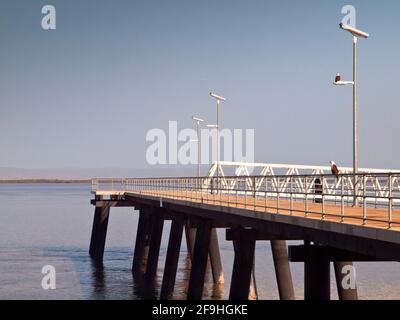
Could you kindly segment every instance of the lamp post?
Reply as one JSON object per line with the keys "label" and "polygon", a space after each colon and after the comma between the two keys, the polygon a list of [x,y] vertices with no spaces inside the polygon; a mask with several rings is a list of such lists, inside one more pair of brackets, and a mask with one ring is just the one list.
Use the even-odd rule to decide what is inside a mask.
{"label": "lamp post", "polygon": [[202,122],[204,122],[204,120],[196,117],[192,115],[192,119],[195,123],[196,121],[197,129],[197,145],[198,151],[197,170],[197,175],[199,178],[201,174],[200,170],[201,158],[201,136],[200,127]]}
{"label": "lamp post", "polygon": [[[218,181],[219,173],[219,156],[220,152],[219,147],[219,142],[220,136],[219,132],[220,128],[219,119],[219,106],[221,101],[226,101],[226,98],[223,97],[215,94],[215,93],[210,92],[210,96],[216,99],[216,107],[217,115],[216,113],[217,119],[216,117],[217,122],[215,126],[212,126],[217,128],[217,179]],[[209,125],[208,127],[213,127]]]}
{"label": "lamp post", "polygon": [[354,190],[354,205],[358,204],[357,203],[358,187],[358,176],[357,178],[358,170],[358,116],[357,93],[357,42],[358,38],[368,38],[369,34],[365,32],[352,27],[346,24],[340,23],[340,28],[351,33],[353,40],[353,81],[342,81],[339,72],[335,78],[334,85],[344,85],[351,84],[353,87],[353,158]]}

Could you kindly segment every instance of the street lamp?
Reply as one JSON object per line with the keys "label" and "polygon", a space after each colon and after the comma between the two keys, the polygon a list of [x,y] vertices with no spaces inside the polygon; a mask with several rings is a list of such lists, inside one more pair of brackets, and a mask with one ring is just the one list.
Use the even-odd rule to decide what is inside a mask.
{"label": "street lamp", "polygon": [[353,81],[345,81],[341,80],[340,74],[337,74],[335,78],[334,85],[347,85],[349,84],[353,86],[353,162],[354,184],[354,205],[358,204],[357,203],[358,187],[358,181],[357,177],[358,171],[358,121],[357,98],[357,42],[358,38],[368,38],[369,34],[365,32],[358,29],[352,27],[346,24],[340,23],[339,25],[341,29],[347,31],[352,34],[353,40]]}
{"label": "street lamp", "polygon": [[[227,99],[214,93],[210,92],[210,96],[216,99],[217,105],[216,103],[217,111],[217,121],[216,125],[217,131],[217,179],[219,175],[219,152],[220,154],[219,145],[219,132],[220,128],[219,119],[219,106],[221,101],[225,102],[226,100]],[[209,125],[208,127],[210,127]]]}
{"label": "street lamp", "polygon": [[197,176],[200,177],[200,173],[201,155],[201,136],[200,127],[202,122],[204,122],[204,120],[196,117],[194,116],[192,116],[192,120],[197,123],[197,137],[198,135],[197,142],[198,153],[197,170]]}

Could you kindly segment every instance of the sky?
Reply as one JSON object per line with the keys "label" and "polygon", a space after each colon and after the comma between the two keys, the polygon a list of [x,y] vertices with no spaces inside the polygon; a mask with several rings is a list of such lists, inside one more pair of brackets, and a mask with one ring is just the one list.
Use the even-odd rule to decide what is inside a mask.
{"label": "sky", "polygon": [[[214,91],[226,97],[227,101],[221,107],[221,128],[255,129],[255,161],[260,162],[317,165],[328,165],[330,159],[343,166],[352,166],[352,87],[337,87],[332,85],[335,74],[339,71],[345,79],[352,79],[352,37],[337,27],[342,18],[341,8],[348,3],[356,7],[357,27],[370,33],[370,39],[359,41],[359,167],[400,169],[399,127],[400,111],[398,74],[400,70],[400,1],[351,1],[252,1],[222,0],[214,1],[178,0],[162,1],[146,0],[136,1],[48,0],[44,1],[0,0],[0,167],[25,168],[146,168],[147,132],[155,128],[167,130],[169,120],[176,120],[180,129],[193,127],[191,116],[196,115],[215,123],[215,103],[207,93]],[[56,29],[44,31],[41,26],[42,6],[52,4],[56,10]]]}

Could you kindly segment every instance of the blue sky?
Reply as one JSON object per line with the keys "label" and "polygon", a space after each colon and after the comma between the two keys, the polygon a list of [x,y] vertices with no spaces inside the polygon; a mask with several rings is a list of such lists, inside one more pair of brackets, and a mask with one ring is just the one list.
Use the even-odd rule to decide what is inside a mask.
{"label": "blue sky", "polygon": [[[208,95],[208,91],[215,91],[229,98],[221,111],[221,127],[255,129],[255,161],[262,162],[326,165],[331,159],[342,165],[352,165],[352,93],[350,87],[333,87],[332,82],[337,71],[345,78],[351,78],[352,58],[351,37],[337,27],[342,18],[341,9],[344,4],[353,4],[357,10],[357,26],[371,33],[369,40],[359,40],[360,167],[400,168],[399,127],[400,112],[398,83],[400,43],[400,1],[222,1],[65,1],[54,0],[42,1],[0,0],[0,167],[57,168],[146,167],[145,153],[148,145],[145,140],[146,132],[153,128],[167,129],[169,120],[177,120],[180,128],[192,127],[191,116],[195,114],[215,123],[215,105]],[[57,11],[57,30],[45,31],[41,28],[41,7],[46,4],[53,4]]]}

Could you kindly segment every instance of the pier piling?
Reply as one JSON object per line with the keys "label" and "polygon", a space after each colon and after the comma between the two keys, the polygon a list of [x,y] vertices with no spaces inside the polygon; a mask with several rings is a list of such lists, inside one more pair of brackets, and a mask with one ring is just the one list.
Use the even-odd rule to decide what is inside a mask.
{"label": "pier piling", "polygon": [[211,221],[204,219],[197,228],[193,255],[192,264],[188,288],[187,297],[188,300],[201,300],[202,298],[205,277],[207,265],[209,251],[211,232]]}
{"label": "pier piling", "polygon": [[144,207],[139,210],[139,215],[137,231],[135,245],[133,261],[132,266],[132,272],[134,277],[138,278],[142,277],[146,259],[148,255],[148,249],[150,233],[151,223],[151,218],[149,214],[149,208]]}
{"label": "pier piling", "polygon": [[220,253],[218,238],[217,233],[217,229],[212,227],[211,234],[209,251],[211,267],[212,272],[213,280],[215,284],[223,284],[224,282],[224,275],[223,270]]}
{"label": "pier piling", "polygon": [[319,250],[318,245],[313,244],[313,245],[305,241],[306,257],[304,264],[304,296],[305,300],[330,300],[330,262],[324,254],[323,250]]}
{"label": "pier piling", "polygon": [[271,240],[271,246],[274,265],[280,300],[295,300],[295,296],[292,278],[288,256],[288,252],[286,242],[285,240]]}
{"label": "pier piling", "polygon": [[[103,260],[104,251],[108,224],[110,209],[109,205],[102,207],[95,207],[95,211],[93,221],[92,231],[89,252],[90,255],[96,262],[101,263]],[[98,196],[97,200],[102,200],[100,196]]]}
{"label": "pier piling", "polygon": [[[353,270],[354,267],[352,262],[348,262],[336,261],[334,263],[334,268],[335,274],[338,293],[339,300],[358,300],[358,295],[355,279],[351,279],[354,281],[354,287],[345,288],[343,285],[343,281],[346,281],[345,277],[346,275],[343,271],[347,268],[349,268]],[[355,277],[355,272],[354,275]]]}
{"label": "pier piling", "polygon": [[158,208],[153,207],[151,211],[151,219],[152,223],[151,230],[148,256],[146,270],[145,279],[147,284],[153,284],[156,276],[159,256],[160,247],[161,241],[164,222],[164,218],[162,214]]}
{"label": "pier piling", "polygon": [[172,221],[171,226],[168,246],[166,259],[165,264],[160,297],[160,299],[169,299],[173,293],[178,265],[180,250],[182,239],[184,223],[184,218],[181,214],[176,214]]}
{"label": "pier piling", "polygon": [[247,300],[249,296],[254,258],[255,245],[256,241],[256,231],[252,229],[247,229],[240,227],[232,229],[235,255],[234,259],[229,298],[231,300]]}
{"label": "pier piling", "polygon": [[193,255],[195,239],[196,235],[196,228],[191,227],[189,218],[185,223],[185,234],[187,249],[191,261],[193,259]]}

